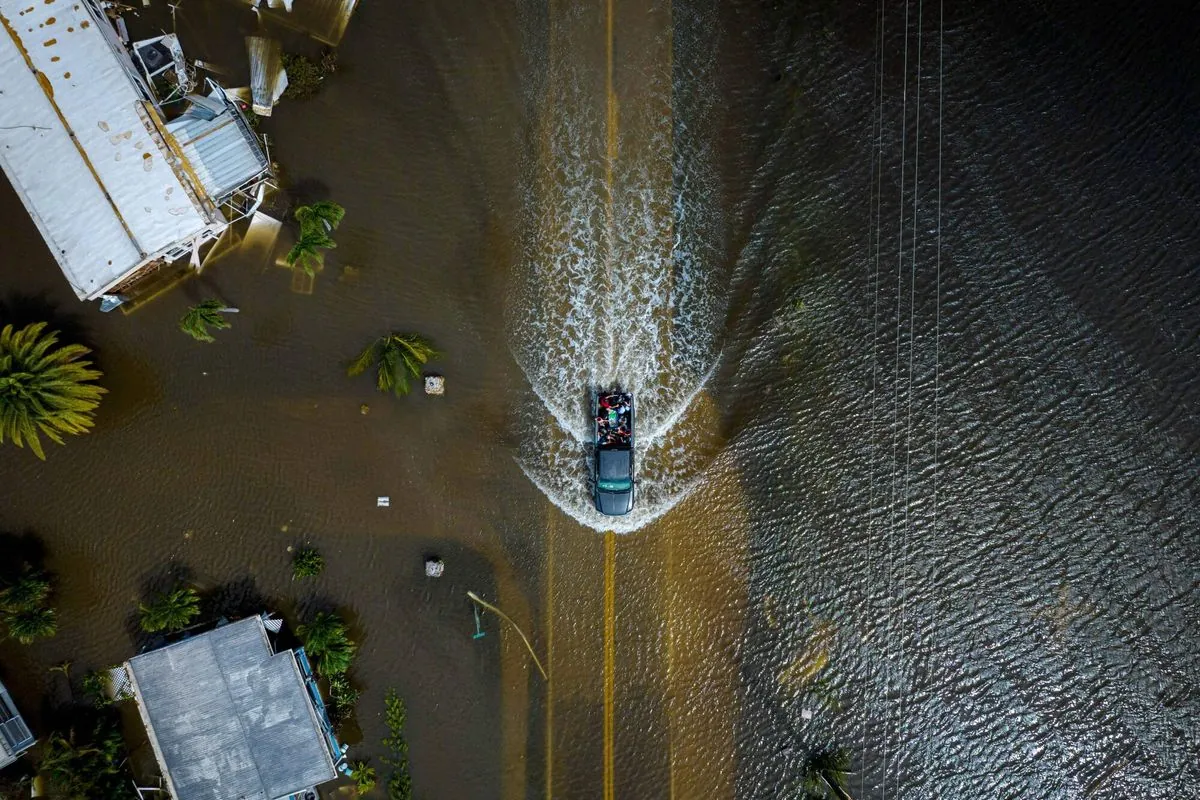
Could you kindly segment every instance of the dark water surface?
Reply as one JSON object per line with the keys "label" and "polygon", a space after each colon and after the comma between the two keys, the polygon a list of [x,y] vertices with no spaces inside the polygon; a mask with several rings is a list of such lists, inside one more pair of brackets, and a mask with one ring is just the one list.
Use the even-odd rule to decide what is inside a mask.
{"label": "dark water surface", "polygon": [[[348,214],[312,294],[296,294],[272,252],[247,245],[130,317],[78,306],[12,190],[0,186],[4,319],[38,314],[45,303],[95,347],[109,390],[92,434],[51,450],[46,464],[10,446],[0,456],[0,531],[40,535],[59,585],[60,633],[53,641],[0,649],[3,677],[26,708],[66,690],[46,667],[70,658],[79,673],[132,655],[131,618],[144,589],[175,574],[209,591],[214,610],[274,606],[292,618],[328,604],[346,610],[360,632],[361,754],[378,754],[383,692],[394,686],[408,699],[414,780],[420,797],[790,797],[810,748],[846,744],[854,753],[853,797],[1200,798],[1200,572],[1197,568],[1200,396],[1197,17],[1190,5],[823,3],[614,2],[612,92],[606,84],[609,18],[606,2],[458,2],[364,2],[348,27],[337,73],[313,101],[282,103],[264,127],[294,199],[336,198]],[[614,380],[635,388],[642,417],[640,508],[613,536],[588,509],[584,390]],[[342,367],[371,338],[391,329],[423,331],[446,352],[447,397],[387,399]],[[176,22],[188,54],[244,71],[241,38],[264,24],[232,3],[184,0]],[[186,305],[215,294],[243,309],[214,345],[195,344],[174,329]],[[467,588],[496,600],[528,631],[552,678],[538,676],[518,640],[487,618],[488,637],[475,642]],[[323,549],[329,567],[314,583],[291,582],[287,546],[308,541]],[[420,556],[433,549],[447,558],[447,579],[424,580]]]}

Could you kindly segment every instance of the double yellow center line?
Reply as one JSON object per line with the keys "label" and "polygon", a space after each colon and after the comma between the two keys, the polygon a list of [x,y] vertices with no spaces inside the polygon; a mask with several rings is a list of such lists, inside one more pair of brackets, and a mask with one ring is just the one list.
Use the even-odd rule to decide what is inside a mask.
{"label": "double yellow center line", "polygon": [[604,597],[604,649],[603,692],[604,707],[603,720],[603,796],[604,800],[614,800],[615,794],[614,769],[614,707],[615,685],[615,533],[610,531],[605,534]]}

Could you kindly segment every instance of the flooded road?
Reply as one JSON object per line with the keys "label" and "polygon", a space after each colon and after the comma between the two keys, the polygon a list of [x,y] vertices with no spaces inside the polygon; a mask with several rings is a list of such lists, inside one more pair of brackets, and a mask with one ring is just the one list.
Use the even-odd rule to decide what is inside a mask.
{"label": "flooded road", "polygon": [[[0,531],[38,534],[59,584],[60,635],[44,643],[0,650],[0,674],[25,708],[66,690],[47,667],[70,658],[79,673],[131,655],[130,621],[144,589],[174,574],[207,590],[213,612],[271,605],[292,618],[328,604],[348,612],[362,641],[359,755],[379,755],[383,693],[394,687],[408,700],[414,787],[424,797],[783,797],[794,791],[811,749],[844,744],[854,753],[853,797],[1187,797],[1200,795],[1198,510],[1200,391],[1195,58],[1178,10],[1020,3],[990,10],[912,3],[480,2],[362,3],[345,32],[338,71],[311,101],[283,101],[264,127],[293,199],[336,199],[348,212],[310,294],[275,263],[286,241],[237,247],[183,286],[127,317],[77,304],[12,190],[3,185],[2,319],[53,315],[94,346],[109,389],[92,434],[51,450],[45,464],[10,446],[0,453]],[[640,499],[632,517],[609,522],[590,510],[586,390],[615,381],[638,394]],[[388,399],[343,367],[371,338],[393,329],[424,332],[444,351],[447,397]],[[183,0],[175,20],[188,55],[243,71],[243,36],[265,31],[297,49],[315,46],[232,2]],[[242,309],[215,345],[196,344],[174,329],[186,305],[216,295]],[[487,614],[477,641],[467,589],[497,603],[528,633],[550,676],[543,681],[517,637]],[[329,567],[313,584],[291,582],[287,548],[304,541],[323,549]],[[432,551],[446,559],[447,577],[427,582],[420,558]],[[169,12],[152,9],[138,24],[171,26]]]}

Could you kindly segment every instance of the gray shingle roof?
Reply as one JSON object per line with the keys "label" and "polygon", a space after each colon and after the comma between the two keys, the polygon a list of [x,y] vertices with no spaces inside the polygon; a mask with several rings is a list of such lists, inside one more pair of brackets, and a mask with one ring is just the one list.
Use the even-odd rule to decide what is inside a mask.
{"label": "gray shingle roof", "polygon": [[336,778],[334,767],[320,731],[295,660],[290,650],[273,655],[260,617],[252,617],[138,656],[129,662],[143,717],[176,800],[274,800]]}

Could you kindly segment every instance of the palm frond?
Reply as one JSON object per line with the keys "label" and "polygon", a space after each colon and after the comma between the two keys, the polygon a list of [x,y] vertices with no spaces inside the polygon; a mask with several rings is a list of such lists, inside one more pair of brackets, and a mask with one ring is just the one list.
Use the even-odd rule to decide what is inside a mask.
{"label": "palm frond", "polygon": [[294,213],[294,217],[301,225],[302,232],[310,226],[322,231],[331,231],[337,228],[345,215],[345,209],[337,203],[330,201],[318,201],[310,205],[298,207]]}
{"label": "palm frond", "polygon": [[0,332],[0,444],[7,438],[20,447],[28,446],[41,459],[45,458],[39,435],[61,444],[63,440],[59,434],[84,434],[92,424],[92,415],[105,388],[89,383],[103,374],[83,358],[91,352],[88,348],[76,344],[59,345],[57,332],[45,332],[47,323],[41,322],[16,330],[8,324]]}
{"label": "palm frond", "polygon": [[360,374],[377,361],[376,387],[380,391],[401,396],[410,392],[412,379],[420,377],[423,365],[433,358],[439,355],[429,340],[416,334],[390,334],[373,342],[350,366],[348,372],[351,376]]}
{"label": "palm frond", "polygon": [[347,374],[353,377],[361,374],[367,370],[376,359],[376,352],[378,345],[378,340],[367,346],[350,364],[347,368]]}

